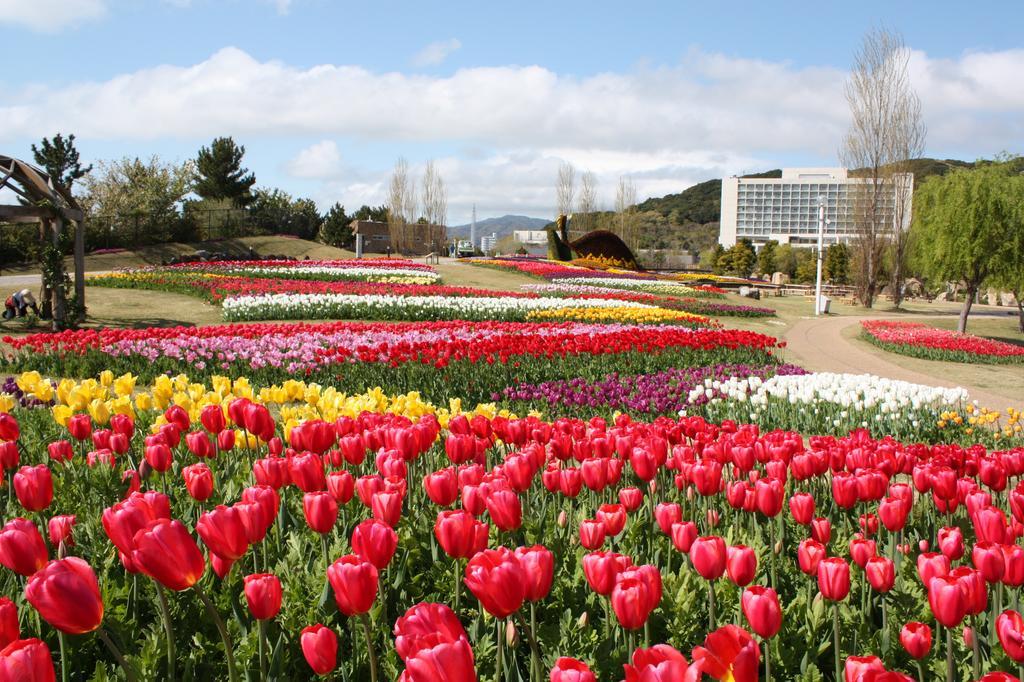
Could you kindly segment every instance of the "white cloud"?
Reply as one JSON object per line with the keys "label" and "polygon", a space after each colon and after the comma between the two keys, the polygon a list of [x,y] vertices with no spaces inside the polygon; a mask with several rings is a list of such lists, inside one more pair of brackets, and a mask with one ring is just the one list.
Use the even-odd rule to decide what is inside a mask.
{"label": "white cloud", "polygon": [[267,0],[270,4],[274,6],[280,15],[285,15],[289,13],[293,0]]}
{"label": "white cloud", "polygon": [[293,158],[286,163],[285,168],[290,175],[300,178],[325,179],[336,175],[340,169],[341,161],[341,156],[336,143],[332,140],[324,140],[303,149]]}
{"label": "white cloud", "polygon": [[[260,61],[230,46],[191,66],[167,65],[126,73],[107,80],[59,86],[36,84],[18,89],[0,86],[0,142],[25,145],[57,130],[73,130],[81,141],[110,141],[143,149],[153,141],[182,140],[186,145],[224,133],[240,137],[253,149],[261,138],[308,138],[324,140],[282,163],[288,172],[306,178],[330,178],[315,197],[319,202],[381,203],[391,155],[403,153],[415,160],[417,147],[442,157],[454,217],[475,203],[550,215],[555,169],[562,158],[598,173],[603,201],[610,206],[618,174],[633,174],[641,197],[679,191],[689,184],[718,175],[776,167],[800,158],[816,164],[834,164],[848,118],[841,69],[742,59],[692,49],[677,64],[574,78],[540,66],[468,67],[446,76],[370,71],[360,66],[325,64],[302,69],[277,61]],[[955,59],[936,59],[917,51],[911,53],[911,80],[921,96],[929,133],[928,154],[969,158],[1024,148],[1024,92],[1016,75],[1024,71],[1024,50],[966,53]],[[332,140],[344,140],[376,161],[350,157],[342,167]]]}
{"label": "white cloud", "polygon": [[417,67],[435,66],[440,64],[452,53],[461,48],[461,42],[457,39],[453,38],[448,40],[434,42],[429,44],[412,57],[412,64]]}
{"label": "white cloud", "polygon": [[76,25],[84,21],[96,19],[106,14],[108,8],[105,0],[0,0],[0,24],[11,24],[23,26],[38,32],[57,32],[66,27]]}

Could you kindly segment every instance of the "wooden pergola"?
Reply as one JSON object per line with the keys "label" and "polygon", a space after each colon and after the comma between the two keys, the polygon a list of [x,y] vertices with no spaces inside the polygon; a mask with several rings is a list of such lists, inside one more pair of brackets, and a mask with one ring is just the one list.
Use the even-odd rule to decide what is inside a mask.
{"label": "wooden pergola", "polygon": [[[41,239],[49,237],[54,245],[59,248],[62,236],[69,225],[74,227],[74,250],[75,292],[78,303],[79,317],[84,318],[85,303],[84,260],[84,212],[67,189],[41,169],[24,161],[0,154],[0,190],[9,189],[23,202],[16,205],[0,205],[0,223],[39,223]],[[64,288],[64,274],[63,258],[59,258],[56,285],[51,288],[43,280],[40,292],[40,301],[43,305],[50,302],[54,330],[67,327],[67,300]]]}

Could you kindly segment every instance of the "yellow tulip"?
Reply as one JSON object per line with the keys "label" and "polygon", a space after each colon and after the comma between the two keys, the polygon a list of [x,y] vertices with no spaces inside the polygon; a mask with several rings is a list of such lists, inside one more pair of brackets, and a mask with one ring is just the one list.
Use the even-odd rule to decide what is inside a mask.
{"label": "yellow tulip", "polygon": [[135,401],[136,406],[139,410],[148,411],[152,409],[153,403],[152,395],[148,393],[141,393],[136,396]]}
{"label": "yellow tulip", "polygon": [[29,372],[24,372],[16,378],[16,384],[20,390],[26,393],[31,393],[37,384],[39,384],[42,380],[40,373],[36,371],[27,371]]}
{"label": "yellow tulip", "polygon": [[70,417],[75,413],[72,409],[66,405],[55,405],[52,410],[54,421],[59,425],[66,428]]}
{"label": "yellow tulip", "polygon": [[54,387],[47,381],[42,381],[35,385],[35,386],[31,393],[34,397],[43,402],[50,402],[54,397]]}
{"label": "yellow tulip", "polygon": [[110,387],[114,380],[114,376],[112,371],[108,369],[101,372],[99,376],[99,382],[102,386],[106,387]]}
{"label": "yellow tulip", "polygon": [[88,410],[94,421],[100,425],[106,425],[109,421],[111,412],[106,402],[97,398],[93,400],[89,403]]}
{"label": "yellow tulip", "polygon": [[16,401],[12,395],[4,393],[0,393],[0,412],[4,413],[8,413],[13,410]]}

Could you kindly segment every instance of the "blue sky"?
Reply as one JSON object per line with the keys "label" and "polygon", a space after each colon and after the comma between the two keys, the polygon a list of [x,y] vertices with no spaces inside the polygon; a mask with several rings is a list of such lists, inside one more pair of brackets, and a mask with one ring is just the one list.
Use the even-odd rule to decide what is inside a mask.
{"label": "blue sky", "polygon": [[407,157],[415,170],[436,158],[449,185],[451,223],[463,222],[475,201],[482,217],[518,212],[545,217],[553,212],[554,171],[563,159],[598,175],[600,201],[610,207],[618,176],[631,175],[642,196],[658,196],[717,175],[788,165],[833,165],[847,119],[841,81],[865,30],[880,22],[903,33],[911,54],[911,73],[929,128],[928,155],[973,158],[1023,147],[1024,99],[1018,76],[1024,65],[1019,27],[1024,25],[1024,2],[988,2],[967,13],[963,3],[821,3],[544,2],[345,3],[316,0],[0,0],[0,40],[25,68],[4,70],[0,83],[0,152],[28,156],[29,143],[58,130],[77,133],[83,155],[90,160],[157,153],[166,160],[184,160],[216,135],[230,134],[247,147],[246,161],[261,183],[328,204],[381,203],[389,169],[398,155]]}

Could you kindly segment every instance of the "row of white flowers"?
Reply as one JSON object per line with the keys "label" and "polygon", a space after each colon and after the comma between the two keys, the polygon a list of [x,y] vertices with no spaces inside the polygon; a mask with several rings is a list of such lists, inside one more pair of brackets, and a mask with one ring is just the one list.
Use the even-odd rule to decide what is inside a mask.
{"label": "row of white flowers", "polygon": [[552,285],[575,286],[587,286],[599,288],[606,290],[622,290],[668,296],[699,296],[705,293],[682,283],[664,280],[646,280],[626,278],[591,277],[567,277],[552,280]]}
{"label": "row of white flowers", "polygon": [[758,423],[767,428],[798,428],[830,424],[839,434],[845,429],[863,427],[877,427],[895,435],[895,428],[919,429],[922,425],[933,425],[941,411],[962,409],[969,401],[966,389],[929,386],[864,374],[814,373],[803,375],[779,375],[764,379],[757,377],[733,377],[726,380],[708,380],[690,391],[687,402],[713,419],[734,419]]}
{"label": "row of white flowers", "polygon": [[226,298],[222,305],[225,320],[340,319],[390,320],[424,320],[449,319],[522,321],[533,311],[572,308],[655,308],[647,304],[602,299],[418,296],[330,294],[268,294],[253,296],[241,296]]}
{"label": "row of white flowers", "polygon": [[369,281],[378,281],[377,278],[386,278],[393,281],[399,278],[421,280],[425,283],[436,282],[440,276],[434,271],[422,269],[391,267],[375,267],[361,266],[357,267],[321,266],[283,266],[279,267],[244,267],[236,271],[253,276],[269,276],[280,277],[288,275],[314,276],[321,276],[327,279],[342,277],[346,279],[365,279]]}

